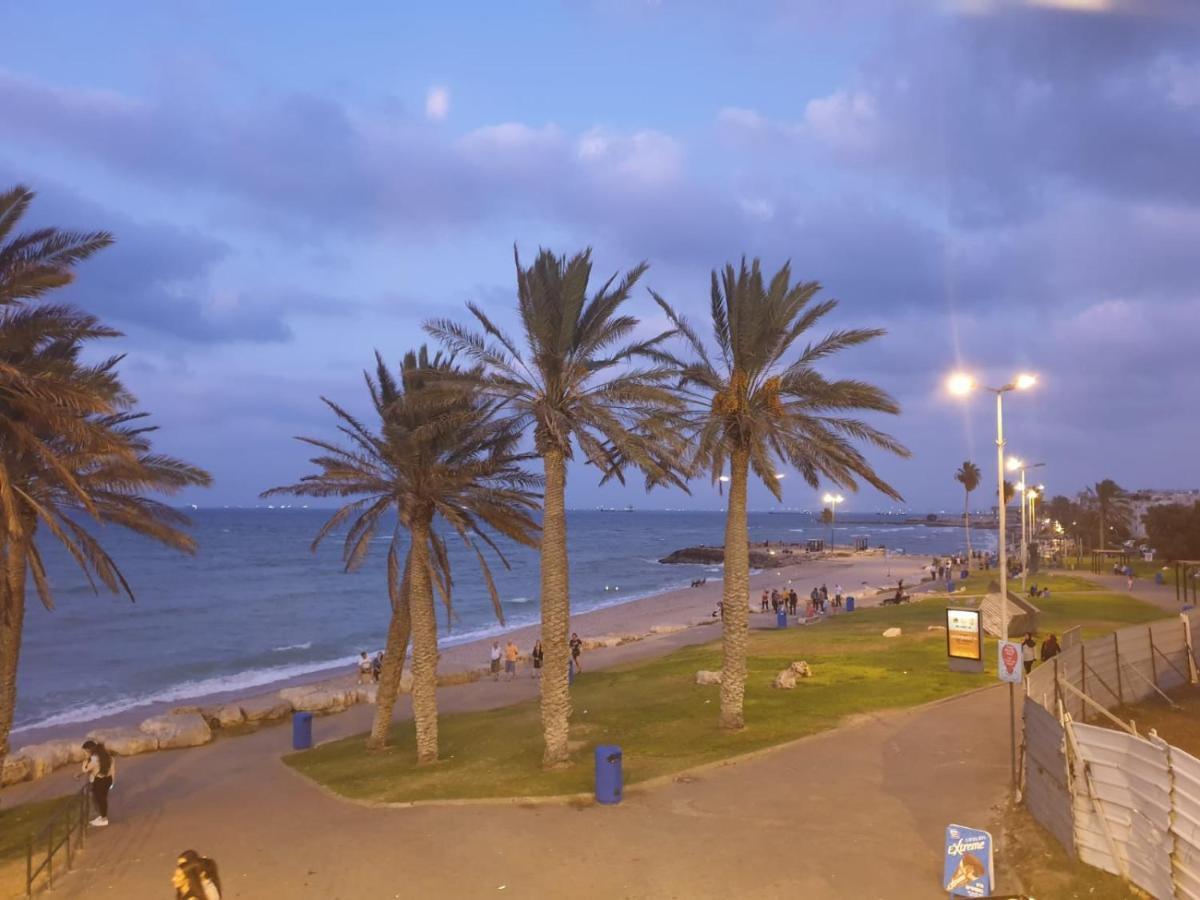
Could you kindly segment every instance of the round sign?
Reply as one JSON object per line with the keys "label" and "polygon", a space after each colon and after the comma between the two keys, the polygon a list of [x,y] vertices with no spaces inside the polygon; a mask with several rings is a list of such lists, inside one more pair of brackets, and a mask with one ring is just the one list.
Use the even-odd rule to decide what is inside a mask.
{"label": "round sign", "polygon": [[1007,672],[1012,673],[1018,664],[1019,658],[1018,652],[1014,644],[1007,643],[1003,645],[1001,654],[1003,663]]}

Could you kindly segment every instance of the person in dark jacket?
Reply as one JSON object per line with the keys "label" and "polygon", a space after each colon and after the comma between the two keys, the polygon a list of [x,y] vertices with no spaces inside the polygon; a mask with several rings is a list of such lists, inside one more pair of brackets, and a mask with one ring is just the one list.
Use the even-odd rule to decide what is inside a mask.
{"label": "person in dark jacket", "polygon": [[1061,651],[1061,648],[1054,633],[1051,633],[1043,642],[1040,649],[1040,658],[1042,662],[1046,662],[1058,655]]}
{"label": "person in dark jacket", "polygon": [[220,900],[222,895],[220,881],[215,861],[209,858],[200,856],[195,850],[185,850],[179,854],[175,871],[172,876],[172,884],[175,888],[176,900]]}

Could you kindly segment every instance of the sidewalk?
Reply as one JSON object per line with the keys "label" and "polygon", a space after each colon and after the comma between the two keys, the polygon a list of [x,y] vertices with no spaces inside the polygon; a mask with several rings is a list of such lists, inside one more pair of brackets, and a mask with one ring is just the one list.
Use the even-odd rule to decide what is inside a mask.
{"label": "sidewalk", "polygon": [[[160,753],[125,761],[113,800],[112,827],[95,831],[77,869],[60,883],[63,896],[169,897],[168,880],[176,853],[191,847],[218,860],[228,898],[304,897],[355,900],[401,896],[631,898],[922,898],[939,896],[942,835],[948,822],[986,827],[1005,794],[1008,776],[1007,696],[1000,687],[920,708],[872,716],[758,758],[722,767],[654,789],[631,790],[620,807],[518,806],[371,809],[337,800],[316,789],[277,761],[291,734],[285,726],[183,752]],[[366,710],[317,721],[320,734],[363,729]],[[488,702],[481,692],[447,690],[441,694],[445,710]]]}

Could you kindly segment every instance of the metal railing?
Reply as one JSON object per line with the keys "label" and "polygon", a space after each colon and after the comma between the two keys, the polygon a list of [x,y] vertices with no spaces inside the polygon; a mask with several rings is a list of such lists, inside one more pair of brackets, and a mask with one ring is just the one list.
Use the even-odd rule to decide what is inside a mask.
{"label": "metal railing", "polygon": [[[32,898],[35,882],[44,872],[47,886],[52,889],[54,882],[54,857],[61,850],[65,850],[66,871],[71,868],[75,851],[83,846],[90,816],[90,785],[85,785],[76,795],[62,805],[42,828],[28,837],[26,849],[26,898]],[[35,868],[34,863],[35,855],[41,860]]]}

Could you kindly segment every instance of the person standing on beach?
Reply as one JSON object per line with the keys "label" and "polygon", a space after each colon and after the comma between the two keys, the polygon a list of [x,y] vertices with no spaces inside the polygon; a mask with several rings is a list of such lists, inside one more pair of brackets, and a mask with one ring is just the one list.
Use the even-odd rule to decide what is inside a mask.
{"label": "person standing on beach", "polygon": [[77,776],[86,775],[89,782],[93,801],[97,814],[90,822],[92,826],[99,827],[108,826],[108,795],[113,786],[115,777],[115,760],[102,742],[87,740],[81,745],[87,755]]}
{"label": "person standing on beach", "polygon": [[572,632],[569,644],[571,659],[574,665],[576,674],[582,674],[581,662],[582,640],[578,637],[577,633]]}
{"label": "person standing on beach", "polygon": [[505,672],[507,680],[511,681],[515,679],[517,662],[519,657],[519,651],[517,645],[510,638],[505,648]]}
{"label": "person standing on beach", "polygon": [[531,657],[533,664],[533,668],[531,673],[531,677],[540,677],[544,658],[544,653],[540,639],[537,639],[531,653]]}
{"label": "person standing on beach", "polygon": [[768,590],[764,589],[761,596],[760,608],[760,612],[767,612],[769,608],[769,594]]}
{"label": "person standing on beach", "polygon": [[493,681],[498,681],[500,672],[500,664],[502,656],[500,645],[498,641],[494,641],[490,653],[490,670]]}
{"label": "person standing on beach", "polygon": [[357,684],[361,684],[367,683],[371,680],[372,674],[372,664],[366,651],[361,651],[359,660],[357,665],[358,667]]}

